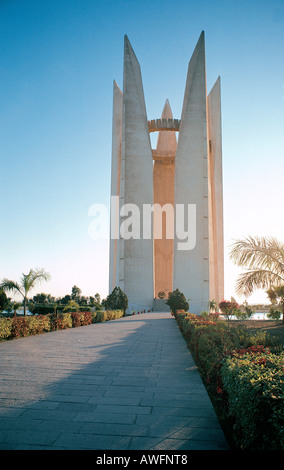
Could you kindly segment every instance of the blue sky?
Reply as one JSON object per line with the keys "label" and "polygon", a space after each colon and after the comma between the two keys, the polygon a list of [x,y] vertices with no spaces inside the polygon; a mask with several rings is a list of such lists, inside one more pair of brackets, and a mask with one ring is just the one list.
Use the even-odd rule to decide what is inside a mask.
{"label": "blue sky", "polygon": [[[234,239],[250,235],[272,235],[284,241],[284,225],[282,219],[283,184],[284,76],[284,0],[230,1],[181,0],[123,1],[59,0],[0,0],[1,59],[0,64],[0,174],[1,218],[0,241],[0,278],[6,277],[16,280],[32,267],[42,267],[51,273],[51,281],[37,288],[34,293],[42,291],[57,296],[65,296],[76,283],[87,297],[98,292],[104,297],[108,292],[108,240],[92,240],[87,231],[92,219],[87,213],[93,203],[109,204],[112,121],[112,85],[114,78],[122,89],[124,33],[128,35],[141,66],[148,119],[160,117],[165,100],[169,99],[175,119],[180,117],[188,64],[201,31],[205,30],[208,92],[221,75],[224,191],[225,243],[225,297],[235,296],[234,285],[239,270],[228,260],[228,247]],[[258,292],[249,301],[262,301],[267,297]]]}

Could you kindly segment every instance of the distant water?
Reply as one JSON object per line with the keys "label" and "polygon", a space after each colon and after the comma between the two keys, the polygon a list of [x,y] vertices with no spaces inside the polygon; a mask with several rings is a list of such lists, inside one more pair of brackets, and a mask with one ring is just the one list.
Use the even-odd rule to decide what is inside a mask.
{"label": "distant water", "polygon": [[[24,308],[20,307],[21,308],[17,309],[17,316],[20,315],[24,315]],[[26,313],[28,315],[32,315],[32,314],[27,308]],[[4,313],[8,313],[5,311],[1,312]],[[13,315],[13,312],[11,312],[11,315]]]}
{"label": "distant water", "polygon": [[[250,318],[250,320],[271,320],[267,317],[267,313],[265,312],[255,312]],[[237,320],[238,319],[234,316],[233,316],[231,317],[230,318],[230,319],[235,320]]]}

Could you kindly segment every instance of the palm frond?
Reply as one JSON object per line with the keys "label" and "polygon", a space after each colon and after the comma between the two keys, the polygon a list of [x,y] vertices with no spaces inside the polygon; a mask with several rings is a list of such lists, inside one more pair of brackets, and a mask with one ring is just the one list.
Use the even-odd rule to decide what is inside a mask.
{"label": "palm frond", "polygon": [[276,239],[272,237],[248,237],[243,240],[236,240],[231,249],[230,256],[234,263],[240,266],[246,267],[249,269],[265,269],[270,270],[281,276],[284,272],[284,245]]}
{"label": "palm frond", "polygon": [[23,297],[24,295],[19,284],[11,280],[4,278],[0,285],[0,289],[4,290],[6,292],[19,292]]}
{"label": "palm frond", "polygon": [[22,284],[24,288],[26,293],[28,293],[31,289],[35,287],[35,285],[44,280],[48,281],[50,277],[49,273],[46,272],[42,269],[37,268],[36,270],[30,269],[29,273],[27,274],[22,274]]}
{"label": "palm frond", "polygon": [[282,276],[268,270],[260,269],[256,269],[254,270],[250,270],[240,275],[237,280],[236,287],[236,291],[238,294],[246,296],[246,297],[251,295],[255,289],[269,289],[273,286],[278,286],[283,285],[284,281],[284,272]]}

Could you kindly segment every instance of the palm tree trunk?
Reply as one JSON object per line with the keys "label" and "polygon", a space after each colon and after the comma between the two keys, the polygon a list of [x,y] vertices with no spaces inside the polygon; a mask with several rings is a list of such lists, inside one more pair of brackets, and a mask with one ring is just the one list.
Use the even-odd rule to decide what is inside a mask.
{"label": "palm tree trunk", "polygon": [[24,297],[24,317],[26,317],[26,297]]}

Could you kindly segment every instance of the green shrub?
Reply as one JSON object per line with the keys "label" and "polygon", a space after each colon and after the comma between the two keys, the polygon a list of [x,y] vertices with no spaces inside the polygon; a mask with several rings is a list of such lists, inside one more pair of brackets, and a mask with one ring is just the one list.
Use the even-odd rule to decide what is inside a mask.
{"label": "green shrub", "polygon": [[91,312],[91,307],[89,306],[80,306],[79,309],[81,312]]}
{"label": "green shrub", "polygon": [[[276,338],[261,330],[251,333],[245,328],[239,325],[231,328],[223,321],[215,322],[189,313],[179,312],[175,317],[204,380],[207,385],[208,392],[218,411],[219,419],[233,437],[233,445],[238,449],[283,449],[284,442],[283,415],[284,382],[283,371],[283,347]],[[232,432],[232,422],[234,427]]]}
{"label": "green shrub", "polygon": [[95,323],[100,322],[108,321],[117,319],[122,317],[124,314],[123,310],[109,310],[105,311],[101,310],[101,311],[92,312],[96,314],[94,321]]}
{"label": "green shrub", "polygon": [[105,306],[113,311],[118,309],[123,310],[124,316],[128,307],[128,300],[127,296],[124,292],[120,287],[115,287],[111,293],[107,296]]}
{"label": "green shrub", "polygon": [[217,380],[221,363],[224,356],[225,352],[233,348],[242,346],[237,329],[230,329],[222,322],[217,323],[211,322],[200,322],[201,324],[196,324],[191,334],[189,340],[189,345],[195,359],[202,374],[207,381]]}
{"label": "green shrub", "polygon": [[57,315],[50,315],[50,319],[51,329],[53,331],[59,329],[63,329],[72,328],[72,321],[71,314],[66,312],[62,312]]}
{"label": "green shrub", "polygon": [[276,307],[272,306],[270,309],[268,314],[267,315],[268,318],[274,320],[280,320],[282,312],[278,309]]}
{"label": "green shrub", "polygon": [[278,338],[269,334],[267,331],[258,330],[253,333],[247,333],[246,340],[246,344],[244,340],[244,343],[246,347],[247,347],[259,345],[263,345],[265,347],[277,347],[281,344]]}
{"label": "green shrub", "polygon": [[96,318],[98,311],[97,310],[95,311],[91,311],[91,313],[92,323],[96,323]]}
{"label": "green shrub", "polygon": [[234,421],[233,435],[235,441],[241,449],[260,450],[267,450],[284,449],[284,409],[283,405],[284,391],[284,377],[283,373],[284,361],[283,351],[279,354],[271,353],[270,348],[253,347],[245,353],[235,353],[233,357],[228,358],[224,361],[221,372],[223,387],[227,397],[229,415],[233,417]]}
{"label": "green shrub", "polygon": [[120,318],[124,315],[124,311],[122,310],[112,310],[110,311],[106,311],[107,315],[107,321],[114,320]]}
{"label": "green shrub", "polygon": [[55,304],[34,304],[30,303],[28,308],[33,315],[44,315],[53,314],[55,311]]}
{"label": "green shrub", "polygon": [[32,335],[41,334],[41,333],[50,331],[51,326],[50,325],[50,320],[48,316],[43,315],[41,316],[32,316],[26,317],[26,321],[28,328],[28,335]]}
{"label": "green shrub", "polygon": [[111,311],[107,311],[63,312],[44,315],[33,315],[25,317],[7,318],[0,318],[0,339],[5,340],[11,338],[15,338],[39,334],[45,332],[87,325],[94,323],[113,320],[122,317],[124,313],[122,310],[115,310]]}
{"label": "green shrub", "polygon": [[92,323],[92,316],[91,312],[73,312],[69,315],[71,315],[72,322],[72,326],[75,327],[81,326],[88,325]]}
{"label": "green shrub", "polygon": [[92,315],[91,311],[86,311],[82,312],[84,313],[83,321],[83,325],[88,325],[92,324]]}
{"label": "green shrub", "polygon": [[12,319],[10,318],[1,318],[0,321],[0,339],[6,339],[10,337],[11,336],[12,324]]}
{"label": "green shrub", "polygon": [[101,311],[103,310],[96,312],[95,323],[102,322],[106,321],[107,320],[107,316],[106,311]]}
{"label": "green shrub", "polygon": [[22,318],[16,317],[18,318],[13,318],[12,322],[11,335],[12,338],[15,338],[28,336],[29,332],[28,321],[27,323],[26,317]]}
{"label": "green shrub", "polygon": [[187,302],[185,297],[184,294],[179,291],[179,289],[175,289],[169,296],[168,301],[167,299],[166,303],[170,308],[173,313],[176,314],[178,310],[181,310],[188,311],[189,307],[189,303]]}
{"label": "green shrub", "polygon": [[71,312],[70,314],[72,322],[72,327],[75,327],[82,326],[83,322],[83,313],[77,312]]}

